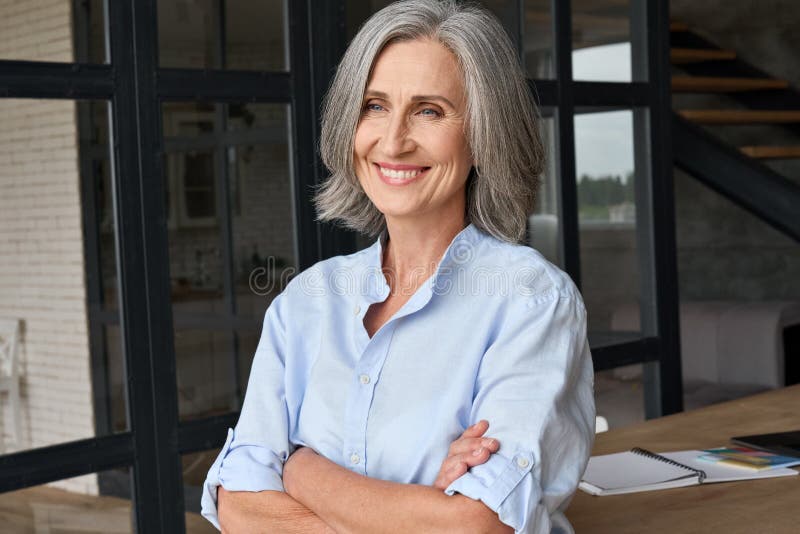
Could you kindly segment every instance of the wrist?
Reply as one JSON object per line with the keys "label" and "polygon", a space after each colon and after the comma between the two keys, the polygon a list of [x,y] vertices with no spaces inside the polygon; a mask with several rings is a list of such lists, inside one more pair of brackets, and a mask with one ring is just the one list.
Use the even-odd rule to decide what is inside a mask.
{"label": "wrist", "polygon": [[285,463],[283,469],[283,482],[286,493],[298,500],[297,495],[299,488],[298,482],[302,479],[302,469],[312,455],[317,455],[314,451],[306,447],[300,447],[292,453]]}

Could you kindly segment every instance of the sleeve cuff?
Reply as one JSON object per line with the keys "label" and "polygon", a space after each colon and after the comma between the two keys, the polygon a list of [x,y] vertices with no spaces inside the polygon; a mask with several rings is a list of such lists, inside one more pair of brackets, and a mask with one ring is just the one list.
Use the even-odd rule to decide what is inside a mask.
{"label": "sleeve cuff", "polygon": [[480,501],[497,513],[500,520],[520,533],[525,526],[529,510],[536,507],[540,498],[540,492],[529,474],[534,466],[533,456],[530,452],[518,450],[510,459],[499,454],[493,454],[486,463],[473,467],[466,473],[454,481],[444,492],[448,495],[459,493],[472,499]]}
{"label": "sleeve cuff", "polygon": [[255,492],[267,490],[284,491],[280,470],[282,464],[273,452],[265,448],[253,446],[243,446],[232,448],[234,437],[234,429],[228,429],[227,439],[222,449],[209,470],[207,477],[204,483],[201,501],[201,514],[218,529],[221,529],[217,514],[217,488],[221,485],[228,491],[251,491]]}

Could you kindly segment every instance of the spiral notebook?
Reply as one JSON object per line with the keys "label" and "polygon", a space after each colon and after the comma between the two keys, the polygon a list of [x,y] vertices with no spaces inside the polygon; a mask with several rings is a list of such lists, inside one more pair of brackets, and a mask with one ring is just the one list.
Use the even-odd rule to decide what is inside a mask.
{"label": "spiral notebook", "polygon": [[580,489],[593,495],[610,495],[667,489],[702,484],[797,475],[798,471],[786,468],[781,468],[764,471],[753,471],[709,462],[699,459],[705,452],[696,450],[656,453],[639,448],[634,448],[629,451],[590,458],[582,480],[579,485]]}

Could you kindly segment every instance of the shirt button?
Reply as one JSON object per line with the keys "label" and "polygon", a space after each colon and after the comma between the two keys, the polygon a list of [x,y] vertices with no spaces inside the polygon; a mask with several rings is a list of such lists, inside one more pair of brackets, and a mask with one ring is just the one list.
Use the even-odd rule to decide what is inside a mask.
{"label": "shirt button", "polygon": [[361,311],[361,307],[358,305],[357,304],[354,308],[354,315],[358,315],[360,312]]}
{"label": "shirt button", "polygon": [[523,457],[518,457],[516,462],[519,467],[522,468],[527,468],[529,464],[529,460]]}
{"label": "shirt button", "polygon": [[354,453],[354,454],[351,455],[350,460],[353,465],[357,464],[360,462],[360,458],[359,455]]}
{"label": "shirt button", "polygon": [[361,384],[366,385],[370,383],[370,378],[369,376],[365,374],[361,374],[359,377]]}

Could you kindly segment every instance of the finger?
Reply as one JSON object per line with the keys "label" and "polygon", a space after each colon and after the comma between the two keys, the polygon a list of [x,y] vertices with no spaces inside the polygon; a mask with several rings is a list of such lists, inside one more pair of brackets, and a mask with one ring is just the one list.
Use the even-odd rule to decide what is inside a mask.
{"label": "finger", "polygon": [[491,455],[499,449],[499,442],[493,439],[494,443],[492,448],[486,447],[479,447],[461,454],[449,456],[443,463],[433,487],[444,490],[454,481],[466,472],[470,468],[487,462]]}
{"label": "finger", "polygon": [[467,472],[468,467],[466,464],[459,462],[453,462],[446,468],[444,464],[434,484],[435,488],[442,490],[446,489],[451,483]]}
{"label": "finger", "polygon": [[486,420],[481,420],[469,427],[462,433],[461,437],[479,437],[483,435],[489,428],[489,422]]}
{"label": "finger", "polygon": [[482,447],[488,448],[490,452],[497,452],[500,447],[499,441],[493,438],[485,437],[478,437],[476,438],[462,438],[452,443],[449,451],[448,456],[453,456],[470,453]]}
{"label": "finger", "polygon": [[492,453],[490,450],[484,447],[481,447],[476,450],[461,454],[448,457],[443,463],[440,472],[446,475],[450,473],[457,472],[457,474],[451,481],[464,473],[468,468],[483,464],[488,460]]}

